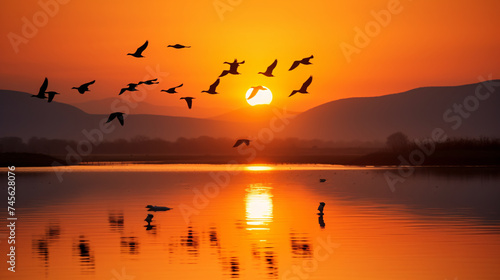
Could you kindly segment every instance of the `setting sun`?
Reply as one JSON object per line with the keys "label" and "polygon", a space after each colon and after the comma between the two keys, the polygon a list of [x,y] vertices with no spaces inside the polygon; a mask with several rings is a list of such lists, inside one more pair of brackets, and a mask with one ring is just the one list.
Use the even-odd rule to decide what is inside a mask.
{"label": "setting sun", "polygon": [[500,0],[458,1],[369,0],[254,1],[244,0],[170,1],[115,1],[25,0],[3,1],[0,31],[0,170],[4,224],[0,227],[0,280],[133,279],[235,280],[327,279],[371,280],[471,279],[500,280],[500,109],[500,36],[493,36],[500,25]]}
{"label": "setting sun", "polygon": [[[252,106],[263,104],[270,104],[273,98],[272,92],[266,87],[264,86],[260,86],[265,89],[259,89],[256,87],[258,89],[254,89],[254,87],[253,87],[247,90],[246,95],[246,99],[248,103]],[[257,91],[256,95],[250,98],[249,98],[254,90],[258,90]]]}

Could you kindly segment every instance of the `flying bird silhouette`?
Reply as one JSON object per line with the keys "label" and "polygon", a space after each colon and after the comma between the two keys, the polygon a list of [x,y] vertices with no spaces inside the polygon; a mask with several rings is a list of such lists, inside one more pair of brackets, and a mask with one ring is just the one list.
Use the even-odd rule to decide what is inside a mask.
{"label": "flying bird silhouette", "polygon": [[52,91],[48,91],[46,92],[48,95],[48,102],[50,103],[53,99],[56,94],[60,94],[58,92]]}
{"label": "flying bird silhouette", "polygon": [[47,98],[45,94],[46,90],[48,86],[48,79],[46,78],[45,77],[44,81],[41,86],[37,95],[33,95],[30,97],[34,97],[38,98],[43,99]]}
{"label": "flying bird silhouette", "polygon": [[134,83],[130,83],[129,82],[128,87],[124,88],[121,89],[119,95],[123,94],[126,91],[137,91],[136,87],[139,85]]}
{"label": "flying bird silhouette", "polygon": [[192,97],[182,97],[179,99],[184,99],[186,102],[189,109],[193,108],[192,107],[192,100],[196,98]]}
{"label": "flying bird silhouette", "polygon": [[312,55],[310,57],[304,58],[300,60],[294,61],[290,69],[288,70],[290,71],[294,69],[300,65],[301,64],[308,65],[313,63],[310,62],[310,58],[311,59],[315,57]]}
{"label": "flying bird silhouette", "polygon": [[242,144],[246,144],[246,146],[249,146],[250,142],[250,140],[248,139],[238,139],[234,145],[233,144],[233,148],[240,146]]}
{"label": "flying bird silhouette", "polygon": [[267,70],[264,72],[258,72],[258,74],[262,74],[268,77],[274,77],[272,73],[274,69],[277,65],[277,59],[269,66],[268,66]]}
{"label": "flying bird silhouette", "polygon": [[161,92],[168,92],[166,93],[172,94],[177,93],[176,88],[182,87],[184,85],[182,84],[181,84],[178,86],[170,88],[167,90],[161,90]]}
{"label": "flying bird silhouette", "polygon": [[228,74],[232,74],[235,75],[242,74],[237,71],[239,65],[246,63],[244,62],[246,61],[238,62],[236,58],[232,63],[228,62],[224,62],[224,64],[228,64],[230,65],[230,69],[228,70],[223,70],[223,71],[219,77],[222,77]]}
{"label": "flying bird silhouette", "polygon": [[143,45],[136,49],[135,53],[129,53],[126,55],[130,55],[137,58],[145,57],[142,54],[142,52],[146,49],[148,45],[148,41],[146,41]]}
{"label": "flying bird silhouette", "polygon": [[186,48],[190,48],[192,46],[187,46],[179,44],[174,44],[176,45],[169,45],[166,47],[170,47],[178,49]]}
{"label": "flying bird silhouette", "polygon": [[149,85],[153,84],[157,84],[160,82],[155,82],[159,79],[156,78],[154,79],[143,81],[141,81],[137,84],[141,85],[139,84],[145,84]]}
{"label": "flying bird silhouette", "polygon": [[291,94],[288,96],[290,97],[297,93],[298,92],[304,94],[308,94],[307,89],[311,83],[312,81],[312,76],[310,76],[303,84],[301,88],[298,90],[293,90]]}
{"label": "flying bird silhouette", "polygon": [[201,92],[205,92],[211,94],[218,94],[218,92],[216,92],[216,89],[220,82],[220,78],[218,78],[209,88],[208,90],[204,91]]}
{"label": "flying bird silhouette", "polygon": [[264,90],[267,88],[263,88],[265,87],[258,85],[260,86],[250,87],[253,89],[248,98],[246,99],[249,100],[257,95],[258,91],[260,90]]}
{"label": "flying bird silhouette", "polygon": [[78,87],[72,87],[72,89],[77,89],[80,94],[84,94],[86,91],[90,91],[88,87],[96,82],[95,81],[94,79],[93,81],[83,84]]}
{"label": "flying bird silhouette", "polygon": [[115,119],[116,117],[122,126],[124,125],[124,121],[123,114],[125,113],[119,112],[115,112],[110,114],[107,121],[105,122],[108,123]]}
{"label": "flying bird silhouette", "polygon": [[[48,86],[48,79],[46,78],[45,77],[44,81],[41,86],[37,95],[32,95],[32,97],[41,98],[39,99],[44,99],[48,98],[48,103],[50,103],[53,99],[56,94],[60,94],[58,92],[52,91],[46,91],[46,90]],[[48,96],[44,95],[47,94]]]}

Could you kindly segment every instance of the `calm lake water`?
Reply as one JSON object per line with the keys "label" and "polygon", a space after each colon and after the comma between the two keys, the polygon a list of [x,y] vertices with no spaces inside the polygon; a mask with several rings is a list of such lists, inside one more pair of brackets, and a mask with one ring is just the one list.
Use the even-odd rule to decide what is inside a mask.
{"label": "calm lake water", "polygon": [[[0,244],[2,259],[0,279],[99,279],[134,280],[147,279],[294,279],[500,279],[500,169],[470,168],[423,168],[396,185],[393,192],[388,186],[384,174],[398,171],[384,168],[350,168],[316,165],[283,165],[241,166],[235,171],[224,165],[111,165],[71,167],[59,180],[51,168],[17,168],[16,173],[16,273],[9,272],[7,262],[7,169],[1,169],[2,193]],[[145,208],[148,204],[173,207],[169,212],[152,212]],[[319,202],[325,202],[324,215],[317,215]],[[144,220],[149,213],[154,215],[150,228]]]}

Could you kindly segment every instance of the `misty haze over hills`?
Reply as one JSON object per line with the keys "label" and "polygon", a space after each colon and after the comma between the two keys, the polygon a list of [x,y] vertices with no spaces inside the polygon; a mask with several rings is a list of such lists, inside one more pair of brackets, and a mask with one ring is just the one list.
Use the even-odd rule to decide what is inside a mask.
{"label": "misty haze over hills", "polygon": [[[295,137],[302,139],[316,139],[338,141],[384,141],[388,135],[400,130],[412,138],[427,138],[435,128],[442,128],[450,137],[500,137],[500,80],[495,80],[483,85],[477,84],[449,87],[428,87],[414,89],[406,92],[375,97],[348,98],[329,102],[296,115],[293,119],[289,119],[285,130],[274,135],[275,138]],[[107,120],[108,115],[89,114],[73,106],[55,101],[48,103],[44,100],[30,98],[30,94],[16,91],[0,90],[0,137],[16,136],[26,140],[32,137],[79,140],[84,138],[83,130],[99,129],[99,123]],[[246,137],[256,137],[261,129],[270,127],[269,118],[276,118],[273,112],[282,110],[271,106],[267,107],[249,107],[208,119],[140,114],[128,115],[125,120],[125,127],[114,122],[114,131],[106,135],[105,140],[124,138],[128,139],[140,135],[168,140],[175,140],[180,137],[192,138],[202,136],[237,138]],[[252,109],[267,116],[255,123],[239,122],[235,116],[253,114]],[[278,118],[276,124],[282,125]],[[314,92],[308,96],[313,98]],[[492,91],[488,96],[488,89]]]}
{"label": "misty haze over hills", "polygon": [[[157,105],[146,102],[134,102],[133,99],[127,99],[120,96],[113,98],[108,98],[97,100],[92,100],[74,104],[71,104],[89,114],[108,114],[113,105],[117,108],[125,106],[129,109],[132,114],[166,115],[169,116],[181,116],[192,115],[197,118],[207,118],[219,115],[223,112],[228,111],[217,107],[203,107],[196,104],[196,110],[186,110],[186,108],[178,106],[161,105]],[[169,103],[173,100],[180,103],[177,97],[169,99]]]}

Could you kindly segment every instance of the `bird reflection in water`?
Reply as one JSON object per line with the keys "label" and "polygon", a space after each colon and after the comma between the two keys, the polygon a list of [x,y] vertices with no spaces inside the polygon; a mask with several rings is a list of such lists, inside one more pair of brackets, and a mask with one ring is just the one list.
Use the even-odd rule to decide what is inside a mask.
{"label": "bird reflection in water", "polygon": [[56,224],[52,224],[47,227],[45,235],[39,239],[37,239],[33,240],[33,249],[43,261],[45,267],[48,267],[49,263],[49,245],[60,238],[61,231],[60,226]]}
{"label": "bird reflection in water", "polygon": [[85,237],[84,236],[80,236],[78,241],[76,245],[75,246],[75,251],[76,251],[80,261],[80,264],[84,271],[93,271],[95,268],[95,259],[93,253],[90,248],[90,245],[89,240],[85,239]]}
{"label": "bird reflection in water", "polygon": [[49,253],[48,240],[44,239],[39,239],[37,240],[33,240],[33,248],[34,250],[43,261],[45,267],[48,267],[49,259]]}
{"label": "bird reflection in water", "polygon": [[239,261],[237,257],[232,256],[229,258],[225,258],[227,259],[222,262],[223,271],[224,270],[228,271],[230,278],[239,278],[240,274],[240,265]]}
{"label": "bird reflection in water", "polygon": [[145,227],[147,231],[150,231],[154,234],[156,234],[156,226],[154,225],[150,225],[151,224],[143,226]]}
{"label": "bird reflection in water", "polygon": [[[277,258],[275,252],[271,250],[267,251],[265,253],[266,268],[268,269],[268,275],[272,278],[278,278],[278,273]],[[271,249],[275,249],[273,248],[268,248]]]}
{"label": "bird reflection in water", "polygon": [[[252,243],[251,246],[251,253],[255,259],[260,259],[263,265],[267,270],[267,276],[271,278],[278,278],[278,273],[277,256],[274,250],[274,246],[268,239],[269,230],[273,220],[273,203],[272,186],[261,184],[252,184],[247,187],[245,200],[246,210],[246,228],[251,234],[250,239]],[[266,170],[266,169],[259,167],[259,170]]]}
{"label": "bird reflection in water", "polygon": [[318,217],[318,222],[321,228],[324,229],[326,225],[324,220],[324,216],[323,214],[319,214]]}
{"label": "bird reflection in water", "polygon": [[136,237],[130,236],[132,237],[122,237],[120,238],[120,242],[121,252],[124,253],[126,252],[130,254],[135,255],[139,253],[139,245],[138,238]]}
{"label": "bird reflection in water", "polygon": [[305,235],[294,233],[290,233],[291,249],[293,258],[308,258],[312,257],[312,248],[310,240]]}
{"label": "bird reflection in water", "polygon": [[239,273],[240,269],[239,264],[237,257],[231,257],[231,262],[230,260],[231,267],[230,265],[231,271],[231,277],[233,278],[237,278],[239,277]]}
{"label": "bird reflection in water", "polygon": [[181,245],[185,246],[188,248],[187,250],[190,255],[197,256],[199,252],[199,241],[198,234],[191,228],[193,227],[188,227],[188,231],[187,236],[183,236],[181,239]]}
{"label": "bird reflection in water", "polygon": [[60,226],[55,224],[48,226],[46,232],[46,236],[48,240],[55,240],[59,239],[61,231]]}
{"label": "bird reflection in water", "polygon": [[213,247],[220,247],[217,231],[218,230],[214,227],[211,227],[209,233],[210,246]]}
{"label": "bird reflection in water", "polygon": [[122,231],[123,231],[124,223],[124,217],[123,213],[114,213],[110,212],[108,215],[109,227],[110,225],[111,230]]}

